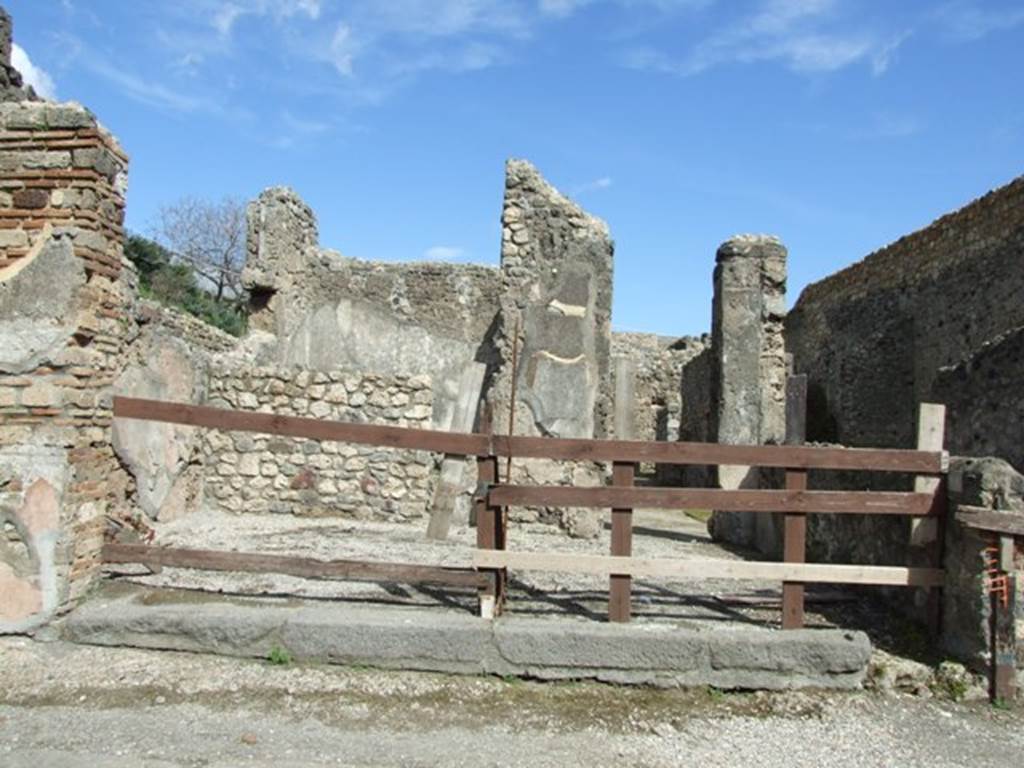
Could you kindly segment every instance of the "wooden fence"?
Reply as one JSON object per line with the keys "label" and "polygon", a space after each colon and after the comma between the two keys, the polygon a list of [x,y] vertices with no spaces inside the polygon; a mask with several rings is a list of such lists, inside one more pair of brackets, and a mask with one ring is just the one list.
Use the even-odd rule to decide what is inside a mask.
{"label": "wooden fence", "polygon": [[[130,398],[114,398],[115,417],[415,450],[477,458],[479,484],[474,503],[478,530],[473,570],[407,564],[312,560],[304,558],[108,545],[104,552],[108,560],[224,570],[265,570],[315,577],[424,582],[479,587],[482,614],[493,617],[500,612],[506,595],[508,568],[602,574],[609,576],[609,617],[613,622],[630,620],[632,577],[777,579],[783,582],[783,628],[803,626],[804,583],[871,584],[932,589],[933,622],[937,622],[938,588],[942,586],[941,547],[945,505],[944,477],[949,457],[941,450],[943,407],[923,405],[918,450],[862,449],[797,445],[739,446],[700,443],[548,438],[493,435],[485,428],[474,434],[329,421]],[[632,557],[632,511],[637,508],[698,509],[784,514],[784,563]],[[807,564],[804,559],[807,514],[904,515],[931,525],[914,527],[916,539],[929,544],[930,567]],[[507,508],[515,505],[610,508],[612,520],[610,555],[511,552],[506,549]],[[731,490],[700,488],[635,488],[635,465],[640,462],[780,468],[786,472],[783,490]],[[612,463],[611,486],[590,488],[512,485],[499,483],[498,460],[507,457]],[[917,476],[914,492],[806,490],[808,470],[848,470],[908,473]]]}

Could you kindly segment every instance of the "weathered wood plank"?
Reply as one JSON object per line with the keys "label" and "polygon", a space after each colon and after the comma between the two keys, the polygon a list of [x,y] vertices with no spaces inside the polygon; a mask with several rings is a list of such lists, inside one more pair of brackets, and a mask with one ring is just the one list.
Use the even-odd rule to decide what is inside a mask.
{"label": "weathered wood plank", "polygon": [[[787,378],[785,407],[786,423],[786,445],[800,445],[806,441],[807,375],[803,374]],[[784,516],[783,560],[788,563],[804,563],[806,558],[806,515],[799,513],[789,513]],[[783,629],[803,628],[805,587],[802,583],[787,582],[783,583],[782,624]],[[786,471],[785,484],[787,490],[803,491],[807,489],[807,470],[791,469]]]}
{"label": "weathered wood plank", "polygon": [[517,457],[567,460],[644,462],[705,465],[728,464],[768,467],[778,467],[891,471],[940,474],[946,470],[942,455],[938,453],[893,449],[872,449],[806,446],[765,445],[753,446],[704,443],[597,440],[495,435],[494,452],[501,457],[511,452]]}
{"label": "weathered wood plank", "polygon": [[[477,546],[478,550],[503,548],[503,544],[501,510],[489,502],[488,494],[483,490],[498,480],[498,460],[493,456],[481,456],[476,459],[479,488],[474,504],[474,508],[477,531]],[[483,618],[492,619],[500,612],[504,583],[504,570],[492,569],[482,574],[486,580],[479,592],[479,606],[480,614]],[[481,409],[480,426],[481,432],[489,434],[492,428],[492,415],[489,407],[485,403]]]}
{"label": "weathered wood plank", "polygon": [[882,514],[920,516],[931,514],[933,497],[929,495],[898,492],[811,491],[793,490],[731,490],[696,488],[627,488],[599,487],[589,488],[509,485],[493,487],[490,492],[491,502],[499,506],[538,506],[691,509],[710,509],[730,511],[855,514]]}
{"label": "weathered wood plank", "polygon": [[[918,450],[942,452],[944,443],[945,406],[940,404],[922,403],[919,408],[917,446]],[[912,546],[925,546],[938,540],[938,518],[911,521],[910,537]],[[914,481],[914,491],[918,493],[935,493],[939,490],[940,478],[932,476],[917,476]]]}
{"label": "weathered wood plank", "polygon": [[509,567],[514,569],[591,574],[627,574],[638,577],[749,579],[763,579],[820,583],[889,585],[894,586],[940,586],[945,575],[941,569],[852,565],[799,564],[729,560],[680,560],[661,558],[614,557],[614,556],[475,550],[473,563],[479,568]]}
{"label": "weathered wood plank", "polygon": [[1011,703],[1016,697],[1017,662],[1015,618],[1017,594],[1017,583],[1016,576],[1013,572],[1001,574],[1007,578],[1007,595],[1005,604],[999,595],[993,593],[992,600],[992,658],[991,695],[993,700]]}
{"label": "weathered wood plank", "polygon": [[959,505],[956,514],[956,519],[959,523],[972,528],[1016,536],[1024,536],[1024,513],[1009,511],[997,511],[986,508],[963,505]]}
{"label": "weathered wood plank", "polygon": [[222,409],[126,397],[114,397],[114,416],[118,418],[130,418],[236,431],[256,432],[326,441],[334,441],[462,455],[487,455],[489,451],[489,438],[485,435],[354,423]]}
{"label": "weathered wood plank", "polygon": [[235,572],[277,573],[319,580],[339,579],[359,581],[406,583],[426,583],[475,588],[481,587],[486,582],[486,576],[472,569],[398,563],[349,560],[320,560],[306,557],[227,552],[222,551],[108,543],[103,546],[101,556],[105,563],[135,563],[157,568],[166,567]]}
{"label": "weathered wood plank", "polygon": [[114,398],[114,417],[139,419],[227,430],[256,432],[320,440],[330,440],[471,456],[489,455],[560,460],[647,462],[674,464],[739,464],[751,466],[891,471],[941,475],[947,469],[942,453],[891,449],[869,449],[805,446],[752,446],[673,442],[578,439],[515,436],[491,436],[320,420],[308,418],[246,412],[119,396]]}
{"label": "weathered wood plank", "polygon": [[[631,575],[613,574],[610,576],[609,593],[609,620],[613,622],[629,622],[631,617]],[[613,508],[611,514],[612,521],[611,542],[611,555],[629,557],[632,553],[632,522],[633,512],[632,508]],[[635,465],[626,463],[614,463],[612,482],[617,486],[629,487],[633,485],[635,473]]]}
{"label": "weathered wood plank", "polygon": [[[784,524],[784,562],[789,563],[804,563],[806,556],[806,515],[802,513],[786,513]],[[803,583],[785,582],[783,588],[782,625],[784,630],[804,627],[804,587]],[[786,473],[786,490],[803,491],[807,486],[807,470],[791,470]]]}

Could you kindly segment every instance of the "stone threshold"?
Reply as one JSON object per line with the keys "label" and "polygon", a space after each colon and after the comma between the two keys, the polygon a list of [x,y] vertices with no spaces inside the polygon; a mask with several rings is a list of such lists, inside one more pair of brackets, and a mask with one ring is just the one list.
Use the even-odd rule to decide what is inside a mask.
{"label": "stone threshold", "polygon": [[186,591],[107,584],[63,621],[59,629],[63,639],[82,644],[196,652],[263,659],[284,652],[296,661],[461,674],[516,676],[545,680],[589,679],[611,683],[663,686],[712,686],[723,689],[856,689],[862,685],[872,648],[864,632],[833,629],[777,630],[749,627],[711,630],[672,623],[609,624],[570,616],[546,617],[503,616],[492,622],[461,611],[287,598],[241,598]]}

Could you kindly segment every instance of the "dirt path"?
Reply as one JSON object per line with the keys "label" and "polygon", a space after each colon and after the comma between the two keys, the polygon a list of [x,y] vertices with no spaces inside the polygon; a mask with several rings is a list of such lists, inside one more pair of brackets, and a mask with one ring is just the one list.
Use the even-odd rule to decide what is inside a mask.
{"label": "dirt path", "polygon": [[713,691],[661,691],[576,683],[552,684],[312,666],[285,666],[206,656],[37,643],[24,639],[0,639],[0,764],[8,768],[56,766],[572,766],[900,766],[1012,766],[1024,764],[1024,717],[1018,712],[877,694],[723,694]]}

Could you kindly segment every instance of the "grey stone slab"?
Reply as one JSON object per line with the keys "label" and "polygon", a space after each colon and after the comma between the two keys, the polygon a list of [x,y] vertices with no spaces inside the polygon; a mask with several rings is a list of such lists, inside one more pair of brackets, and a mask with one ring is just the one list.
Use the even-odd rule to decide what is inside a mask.
{"label": "grey stone slab", "polygon": [[628,624],[612,625],[566,617],[545,618],[503,617],[493,623],[461,612],[350,603],[219,598],[195,593],[108,587],[65,619],[60,631],[66,639],[84,644],[192,651],[246,657],[265,657],[275,648],[283,648],[299,660],[454,673],[517,675],[542,679],[594,679],[624,684],[709,685],[731,688],[854,688],[860,686],[871,650],[864,633],[827,630],[774,631],[763,629],[708,631],[677,625]]}

